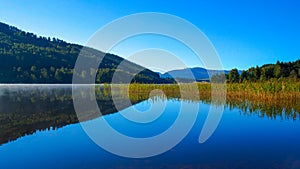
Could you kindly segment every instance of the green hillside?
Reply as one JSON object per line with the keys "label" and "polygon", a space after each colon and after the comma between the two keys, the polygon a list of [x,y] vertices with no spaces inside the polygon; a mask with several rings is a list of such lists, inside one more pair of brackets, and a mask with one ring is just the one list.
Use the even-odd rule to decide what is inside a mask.
{"label": "green hillside", "polygon": [[[25,32],[17,28],[0,22],[0,83],[72,83],[72,79],[75,62],[83,46],[66,42],[55,38],[49,38],[38,36],[32,33]],[[85,78],[96,73],[96,83],[111,83],[112,76],[120,63],[124,61],[124,66],[117,70],[123,76],[121,77],[133,76],[137,69],[138,70],[145,69],[143,71],[134,76],[132,82],[153,83],[170,83],[174,81],[171,79],[161,79],[158,74],[126,60],[118,56],[111,54],[104,54],[104,53],[88,47],[85,51],[86,57],[96,59],[103,58],[98,70],[93,69],[83,70],[80,72],[76,72],[81,78]],[[122,83],[122,79],[117,79],[117,83]]]}

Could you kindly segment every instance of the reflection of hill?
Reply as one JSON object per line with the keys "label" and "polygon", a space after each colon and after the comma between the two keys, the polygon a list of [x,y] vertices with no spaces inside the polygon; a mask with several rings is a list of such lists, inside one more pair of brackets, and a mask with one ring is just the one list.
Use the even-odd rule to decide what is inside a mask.
{"label": "reflection of hill", "polygon": [[[69,85],[65,87],[42,87],[36,88],[26,87],[26,89],[19,89],[15,87],[11,88],[5,87],[6,88],[1,87],[0,100],[1,105],[0,110],[0,144],[2,144],[16,139],[25,135],[32,134],[38,130],[54,129],[62,127],[69,124],[78,123],[78,119],[73,107],[72,94],[72,89]],[[109,90],[104,91],[102,90],[97,92],[97,102],[102,114],[109,114],[117,112],[112,100]],[[86,120],[90,120],[99,116],[100,115],[92,112],[87,112],[85,121]],[[143,101],[139,97],[140,101],[136,99],[131,101],[134,104]],[[122,100],[124,96],[120,95],[116,99]],[[125,108],[131,105],[121,105],[121,108]]]}
{"label": "reflection of hill", "polygon": [[[43,87],[39,86],[27,87],[10,87],[0,86],[0,144],[14,140],[25,135],[32,134],[38,130],[54,129],[62,127],[69,124],[78,123],[78,119],[73,107],[72,92],[71,86],[65,86],[55,87],[47,86]],[[288,94],[284,95],[271,95],[267,98],[259,99],[261,97],[253,97],[250,93],[235,92],[228,92],[226,98],[226,106],[231,109],[236,108],[240,109],[244,115],[257,115],[261,117],[267,117],[270,119],[281,118],[282,120],[289,119],[295,120],[300,118],[300,95],[292,95]],[[123,109],[131,105],[125,101],[128,92],[124,88],[120,87],[114,96],[114,101],[112,100],[110,86],[105,84],[104,87],[97,88],[96,93],[97,102],[100,110],[103,115],[117,112],[115,104],[117,104],[119,109]],[[130,90],[130,100],[132,105],[148,99],[150,91],[154,89],[160,89],[164,91],[165,95],[163,99],[176,99],[181,97],[178,91],[178,86],[172,85],[148,85],[145,87],[141,85],[133,86]],[[224,106],[223,103],[211,100],[210,92],[206,91],[200,90],[200,100],[204,103]],[[80,116],[83,115],[82,121],[93,119],[101,116],[92,110],[85,112],[80,112]],[[185,96],[182,100],[193,101],[199,101],[199,97],[196,97],[194,92],[190,92],[186,91]],[[88,98],[91,96],[83,89],[79,94],[82,98]]]}

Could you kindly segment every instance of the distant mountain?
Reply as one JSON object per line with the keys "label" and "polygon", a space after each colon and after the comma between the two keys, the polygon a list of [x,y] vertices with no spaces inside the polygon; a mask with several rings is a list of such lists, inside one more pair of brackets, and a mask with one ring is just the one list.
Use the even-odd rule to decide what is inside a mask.
{"label": "distant mountain", "polygon": [[223,73],[227,74],[230,72],[226,70],[225,71],[219,70],[208,70],[204,68],[198,67],[194,67],[196,68],[188,68],[175,70],[169,71],[161,75],[162,78],[172,78],[178,79],[182,81],[193,81],[194,78],[197,81],[209,81],[209,74],[213,75]]}
{"label": "distant mountain", "polygon": [[[0,22],[0,83],[72,83],[75,63],[80,52],[84,48],[81,45],[73,44],[54,38],[49,38],[38,36],[32,33],[25,32],[17,28]],[[122,78],[133,76],[137,70],[144,70],[133,77],[133,81],[147,83],[170,83],[174,81],[171,79],[161,79],[158,74],[150,70],[128,61],[118,56],[111,54],[106,54],[100,51],[90,48],[85,48],[84,56],[87,61],[95,61],[102,57],[102,62],[97,69],[82,70],[75,73],[81,78],[85,78],[96,74],[96,83],[111,83],[112,77],[118,66],[122,62],[123,66],[117,70],[121,75],[121,79],[117,79],[117,83],[122,83]]]}

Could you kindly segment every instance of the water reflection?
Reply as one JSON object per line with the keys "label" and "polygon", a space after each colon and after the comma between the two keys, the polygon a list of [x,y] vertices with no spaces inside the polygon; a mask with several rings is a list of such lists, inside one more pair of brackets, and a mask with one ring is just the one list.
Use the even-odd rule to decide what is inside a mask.
{"label": "water reflection", "polygon": [[237,108],[241,110],[241,114],[246,115],[255,115],[262,118],[267,117],[265,118],[276,120],[274,119],[287,120],[291,120],[295,121],[300,119],[300,100],[299,96],[297,96],[291,95],[284,98],[275,95],[268,99],[258,99],[250,97],[240,96],[233,96],[229,95],[228,97],[227,95],[227,106],[231,109]]}
{"label": "water reflection", "polygon": [[[1,86],[0,93],[0,144],[15,140],[16,139],[23,136],[35,133],[37,131],[55,129],[62,127],[69,124],[78,123],[78,119],[73,107],[72,94],[72,86],[68,85],[56,86],[57,85],[49,86],[20,86],[18,85],[14,86]],[[111,97],[111,92],[101,87],[97,92],[96,97],[99,108],[103,115],[117,112]],[[91,112],[82,112],[87,120],[93,119],[99,117],[98,114]],[[142,97],[137,97],[132,99],[130,103],[135,104],[146,99]],[[122,95],[115,96],[120,100],[126,96]],[[121,109],[128,107],[129,105],[121,104]],[[86,93],[81,93],[83,97],[87,97],[90,95]],[[82,90],[83,87],[77,90]]]}
{"label": "water reflection", "polygon": [[[34,85],[26,86],[9,86],[1,85],[0,90],[0,145],[16,139],[23,136],[35,133],[36,131],[43,130],[56,129],[69,124],[78,123],[78,119],[74,110],[72,98],[72,86],[68,85],[56,86],[55,85],[51,86]],[[229,94],[227,97],[226,106],[232,109],[237,108],[241,110],[241,114],[246,115],[256,115],[260,117],[268,117],[269,119],[294,120],[298,120],[299,118],[300,106],[299,99],[289,98],[281,99],[259,100],[251,99],[251,97],[244,97],[240,95],[235,95]],[[117,112],[117,110],[112,99],[110,87],[98,86],[96,92],[96,99],[102,114],[109,114]],[[130,97],[131,104],[135,104],[145,100],[149,99],[149,92],[145,91],[146,92],[131,92]],[[127,98],[127,92],[119,90],[115,100],[119,104],[121,104],[121,109],[131,106],[130,104],[122,104],[122,100]],[[172,91],[165,91],[166,95],[159,99],[174,99],[178,100],[180,98],[180,94]],[[206,103],[218,105],[218,102],[211,103],[211,98],[209,93],[201,93],[200,100],[204,103]],[[100,115],[92,112],[83,112],[87,120],[94,119]],[[197,97],[194,97],[192,92],[190,98],[185,98],[186,101],[193,102],[198,102]],[[88,97],[90,95],[85,92],[81,92],[81,97]],[[157,97],[151,99],[158,99]]]}

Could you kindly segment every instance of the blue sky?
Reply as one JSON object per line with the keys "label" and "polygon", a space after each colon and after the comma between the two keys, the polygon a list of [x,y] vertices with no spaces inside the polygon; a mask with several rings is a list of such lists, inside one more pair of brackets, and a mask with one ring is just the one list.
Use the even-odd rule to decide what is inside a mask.
{"label": "blue sky", "polygon": [[[140,12],[160,12],[172,14],[185,19],[194,24],[207,35],[217,50],[225,69],[230,69],[235,67],[241,69],[246,69],[252,66],[261,65],[267,63],[274,63],[278,60],[283,61],[292,61],[300,58],[300,1],[279,0],[273,1],[246,0],[208,1],[185,1],[163,0],[141,1],[136,0],[128,1],[113,1],[83,0],[79,1],[73,0],[64,1],[60,0],[44,0],[40,1],[32,0],[20,0],[8,1],[0,0],[0,21],[13,25],[21,29],[41,35],[45,36],[56,37],[74,43],[85,44],[92,35],[99,29],[113,20],[123,16]],[[199,66],[203,66],[186,56],[181,56],[190,67]],[[127,55],[121,50],[116,50],[116,54],[123,55]],[[133,40],[130,44],[133,46],[139,41]],[[125,46],[130,49],[130,45]]]}

